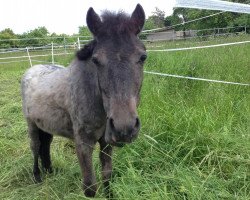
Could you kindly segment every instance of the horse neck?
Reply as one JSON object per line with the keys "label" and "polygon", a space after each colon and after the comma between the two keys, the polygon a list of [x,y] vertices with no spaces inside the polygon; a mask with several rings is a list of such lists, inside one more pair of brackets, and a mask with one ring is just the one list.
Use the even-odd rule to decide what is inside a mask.
{"label": "horse neck", "polygon": [[77,119],[84,119],[88,121],[105,121],[106,118],[106,114],[103,106],[103,102],[101,94],[99,87],[97,74],[94,67],[86,61],[77,61],[72,64],[70,68],[71,74],[70,80],[71,87],[70,91],[71,95],[71,108],[73,112],[78,116]]}
{"label": "horse neck", "polygon": [[98,80],[98,76],[96,70],[96,68],[88,61],[81,61],[75,60],[70,67],[71,75],[71,87],[76,91],[73,91],[77,93],[73,94],[78,96],[82,95],[88,99],[93,100],[94,104],[96,98],[101,98],[101,92],[99,86]]}

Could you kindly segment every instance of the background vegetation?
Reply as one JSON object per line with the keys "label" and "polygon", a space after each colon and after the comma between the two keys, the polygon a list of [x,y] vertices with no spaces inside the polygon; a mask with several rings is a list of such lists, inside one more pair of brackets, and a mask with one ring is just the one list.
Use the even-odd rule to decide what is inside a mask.
{"label": "background vegetation", "polygon": [[[250,88],[246,86],[238,86],[162,77],[145,74],[143,86],[141,103],[139,109],[139,114],[142,121],[142,127],[139,137],[134,143],[123,148],[116,148],[113,156],[114,176],[111,186],[116,199],[210,199],[237,199],[246,200],[250,198]],[[26,124],[22,115],[20,91],[20,82],[22,75],[29,66],[28,62],[0,64],[0,167],[0,199],[86,199],[81,189],[81,175],[73,143],[63,138],[55,137],[52,146],[52,161],[54,169],[53,175],[43,174],[43,183],[35,185],[32,179],[32,155],[30,150]],[[190,76],[248,83],[250,82],[249,58],[250,48],[249,43],[236,46],[232,46],[176,52],[150,52],[144,69],[155,71]],[[191,40],[152,44],[147,44],[148,48],[168,48],[212,44],[219,42],[212,40],[197,43]],[[97,145],[94,157],[94,162],[99,187],[96,199],[103,199],[104,195],[102,189]],[[55,57],[55,61],[66,66],[73,59],[73,53],[69,56]],[[250,39],[248,35],[235,38],[220,39],[219,43],[246,40]],[[44,62],[51,62],[51,57],[44,57]],[[9,56],[14,54],[4,55],[0,54],[0,56]]]}
{"label": "background vegetation", "polygon": [[[22,34],[16,34],[9,28],[0,31],[0,49],[7,48],[11,48],[33,46],[43,46],[51,43],[52,41],[57,44],[61,44],[74,43],[75,41],[74,37],[83,36],[87,36],[91,37],[91,34],[86,26],[79,26],[78,33],[74,34],[70,39],[69,35],[63,34],[49,33],[46,27],[39,27],[33,30],[30,30]],[[171,16],[165,16],[165,12],[156,7],[152,15],[147,18],[145,23],[144,30],[166,27],[171,28],[171,26],[213,14],[220,11],[214,11],[194,9],[176,8]],[[250,31],[250,14],[243,14],[226,12],[221,14],[202,20],[184,25],[174,27],[175,30],[191,30],[189,29],[197,30],[215,28],[231,27],[242,26],[246,26],[248,34]],[[233,2],[237,2],[241,3],[250,4],[250,0],[232,0]],[[240,27],[235,30],[231,28],[231,31],[235,31],[239,32],[244,30],[244,27]],[[207,32],[201,32],[198,34],[207,35]],[[145,38],[144,34],[141,38]]]}
{"label": "background vegetation", "polygon": [[[172,15],[166,17],[164,11],[162,11],[157,7],[154,13],[153,11],[153,15],[148,18],[144,27],[147,31],[147,29],[161,28],[165,26],[171,28],[171,26],[182,23],[192,20],[207,16],[219,12],[219,11],[202,10],[198,9],[182,8],[175,8]],[[224,12],[224,13],[202,20],[197,21],[193,23],[186,24],[183,26],[177,26],[173,28],[176,30],[191,30],[189,29],[197,30],[213,28],[233,27],[238,26],[245,26],[250,27],[250,14],[244,14],[228,12]],[[250,4],[250,0],[232,0],[232,2],[244,3],[245,4]],[[250,30],[248,28],[248,33]]]}

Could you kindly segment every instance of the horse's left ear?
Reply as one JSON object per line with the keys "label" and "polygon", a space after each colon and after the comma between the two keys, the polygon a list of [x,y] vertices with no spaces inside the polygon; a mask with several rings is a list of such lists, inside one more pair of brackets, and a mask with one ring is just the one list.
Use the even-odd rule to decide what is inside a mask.
{"label": "horse's left ear", "polygon": [[134,29],[136,35],[141,32],[142,29],[145,21],[145,13],[142,6],[139,4],[137,4],[137,5],[131,16],[131,22],[135,29],[135,31]]}
{"label": "horse's left ear", "polygon": [[100,27],[102,23],[100,18],[97,13],[96,13],[92,7],[90,7],[87,13],[86,22],[87,20],[87,25],[89,29],[95,37],[97,35],[99,27]]}

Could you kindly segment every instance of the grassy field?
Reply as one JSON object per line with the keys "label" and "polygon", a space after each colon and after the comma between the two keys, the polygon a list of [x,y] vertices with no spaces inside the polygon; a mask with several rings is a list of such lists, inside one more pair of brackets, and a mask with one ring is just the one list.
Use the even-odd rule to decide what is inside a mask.
{"label": "grassy field", "polygon": [[[239,86],[180,79],[145,74],[142,92],[142,98],[139,110],[139,114],[142,121],[142,127],[139,138],[132,144],[121,148],[116,148],[113,156],[114,176],[111,186],[116,199],[202,199],[234,199],[245,200],[250,199],[250,86]],[[34,184],[32,178],[32,155],[30,150],[26,124],[23,118],[21,108],[20,85],[21,76],[28,67],[30,62],[0,64],[0,184],[0,199],[86,199],[81,189],[81,175],[74,148],[73,143],[63,138],[55,138],[52,145],[52,158],[54,173],[49,175],[43,174],[43,184]],[[241,45],[176,52],[150,52],[146,64],[145,69],[159,72],[182,75],[246,83],[250,83],[250,43]],[[99,186],[97,194],[97,199],[103,199],[104,195],[101,183],[97,146],[94,155],[94,162]],[[165,48],[170,48],[203,45],[203,43],[193,43],[189,41],[178,41],[166,43],[158,43]],[[206,41],[204,45],[245,40],[250,40],[249,35],[235,38],[226,38],[220,41],[216,40]],[[70,62],[73,56],[56,57],[55,61],[64,65]],[[51,57],[44,57],[44,61],[51,62]]]}

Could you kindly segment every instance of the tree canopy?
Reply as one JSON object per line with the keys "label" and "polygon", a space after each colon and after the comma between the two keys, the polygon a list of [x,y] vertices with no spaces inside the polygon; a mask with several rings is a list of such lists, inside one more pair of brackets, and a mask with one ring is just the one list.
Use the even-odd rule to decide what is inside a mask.
{"label": "tree canopy", "polygon": [[[66,34],[62,34],[50,33],[49,32],[47,28],[43,26],[44,27],[39,27],[29,31],[25,32],[22,34],[15,34],[13,30],[9,28],[3,29],[5,30],[0,31],[0,49],[11,48],[35,46],[41,46],[46,45],[52,42],[57,44],[74,43],[76,42],[76,39]],[[79,26],[79,29],[78,34],[72,35],[76,37],[81,36],[91,36],[90,32],[86,26]]]}
{"label": "tree canopy", "polygon": [[[250,14],[244,14],[228,12],[224,12],[220,14],[204,19],[194,22],[186,24],[184,22],[200,18],[220,12],[221,11],[202,10],[198,9],[182,8],[175,8],[172,15],[166,17],[164,11],[161,11],[160,8],[155,8],[155,10],[152,14],[146,21],[144,29],[146,30],[150,29],[166,27],[170,27],[177,24],[184,24],[174,27],[175,30],[191,29],[196,30],[215,28],[231,27],[240,26],[245,26],[250,27]],[[250,4],[250,0],[232,0],[232,2],[236,2],[241,3]]]}

